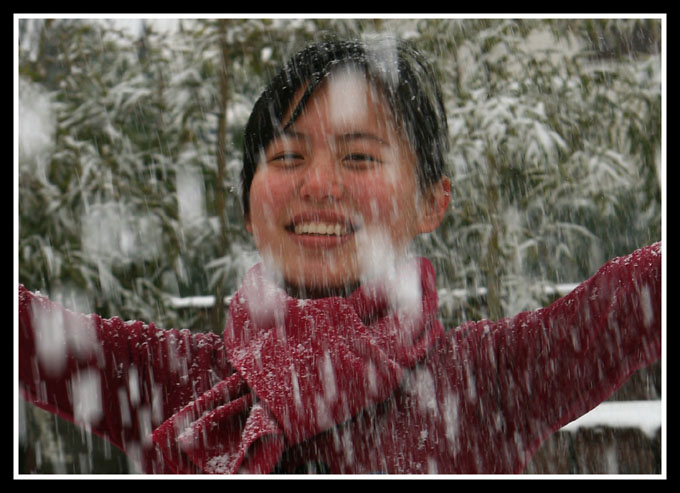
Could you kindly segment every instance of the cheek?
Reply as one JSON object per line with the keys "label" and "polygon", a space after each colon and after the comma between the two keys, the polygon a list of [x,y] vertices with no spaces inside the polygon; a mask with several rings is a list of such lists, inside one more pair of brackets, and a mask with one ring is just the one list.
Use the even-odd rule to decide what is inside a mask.
{"label": "cheek", "polygon": [[256,175],[257,178],[252,181],[249,195],[250,211],[248,225],[249,231],[254,235],[256,242],[264,232],[272,227],[276,220],[276,211],[280,210],[281,206],[277,204],[282,200],[278,195],[277,188],[267,181]]}
{"label": "cheek", "polygon": [[355,201],[361,204],[361,210],[365,219],[374,222],[383,222],[390,225],[406,220],[414,215],[416,204],[416,193],[415,184],[406,176],[391,176],[387,174],[369,179],[354,191]]}
{"label": "cheek", "polygon": [[288,182],[291,181],[278,178],[269,173],[265,171],[259,171],[255,176],[251,185],[249,198],[252,211],[264,212],[266,217],[270,217],[273,212],[281,210],[285,206],[290,187]]}

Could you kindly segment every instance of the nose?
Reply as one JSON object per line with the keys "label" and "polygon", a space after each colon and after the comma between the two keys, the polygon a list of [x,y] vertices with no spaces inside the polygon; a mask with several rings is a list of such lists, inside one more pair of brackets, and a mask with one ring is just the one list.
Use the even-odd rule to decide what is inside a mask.
{"label": "nose", "polygon": [[335,162],[329,154],[324,153],[313,157],[312,161],[303,174],[299,191],[301,198],[311,201],[320,202],[328,201],[333,202],[340,200],[344,194],[344,188],[339,170]]}

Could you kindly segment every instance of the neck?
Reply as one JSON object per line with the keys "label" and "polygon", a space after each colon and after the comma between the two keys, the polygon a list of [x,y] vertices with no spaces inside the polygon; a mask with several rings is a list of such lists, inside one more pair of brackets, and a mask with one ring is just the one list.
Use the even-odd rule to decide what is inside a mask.
{"label": "neck", "polygon": [[359,287],[359,282],[354,282],[341,285],[342,286],[323,286],[319,287],[311,286],[299,286],[289,283],[285,283],[283,287],[286,293],[293,298],[302,299],[319,299],[333,297],[347,297]]}

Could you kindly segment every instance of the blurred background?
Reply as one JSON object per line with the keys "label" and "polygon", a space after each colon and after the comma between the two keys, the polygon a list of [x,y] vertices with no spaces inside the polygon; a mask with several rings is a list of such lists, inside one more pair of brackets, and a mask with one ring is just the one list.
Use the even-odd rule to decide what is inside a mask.
{"label": "blurred background", "polygon": [[[662,18],[492,19],[293,19],[81,19],[28,17],[16,19],[17,36],[18,156],[17,162],[18,240],[16,252],[19,282],[76,311],[154,322],[160,327],[222,332],[229,298],[247,269],[258,260],[244,226],[240,205],[241,133],[256,98],[282,62],[307,43],[335,35],[365,38],[384,32],[409,39],[429,57],[439,73],[448,112],[451,148],[447,164],[452,183],[452,202],[442,227],[417,241],[416,252],[431,259],[437,269],[442,320],[447,327],[482,318],[496,319],[545,306],[591,276],[604,261],[661,239],[665,163],[662,145],[663,85]],[[533,474],[614,473],[653,474],[661,471],[661,425],[617,427],[590,425],[563,431],[545,443],[526,471]],[[21,473],[134,473],[123,454],[87,432],[20,401],[18,458]],[[657,364],[638,373],[611,401],[661,400],[661,366]]]}

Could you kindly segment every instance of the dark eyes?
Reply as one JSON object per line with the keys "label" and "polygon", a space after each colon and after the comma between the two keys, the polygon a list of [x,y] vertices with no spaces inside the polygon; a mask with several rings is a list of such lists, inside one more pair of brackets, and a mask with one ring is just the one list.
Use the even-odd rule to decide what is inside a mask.
{"label": "dark eyes", "polygon": [[[342,159],[342,164],[351,169],[358,169],[367,168],[375,165],[381,163],[381,160],[375,155],[368,153],[347,153]],[[287,151],[276,154],[269,159],[269,163],[282,167],[294,167],[302,164],[306,157],[300,153],[292,151]]]}
{"label": "dark eyes", "polygon": [[286,152],[277,154],[270,159],[270,161],[279,162],[286,163],[284,162],[300,161],[304,159],[302,155],[294,152]]}
{"label": "dark eyes", "polygon": [[362,161],[379,162],[378,158],[370,154],[362,153],[350,153],[342,160],[347,161]]}
{"label": "dark eyes", "polygon": [[369,168],[376,165],[381,163],[381,160],[377,157],[371,154],[365,153],[350,153],[343,158],[343,163],[347,166],[353,169],[358,169]]}

